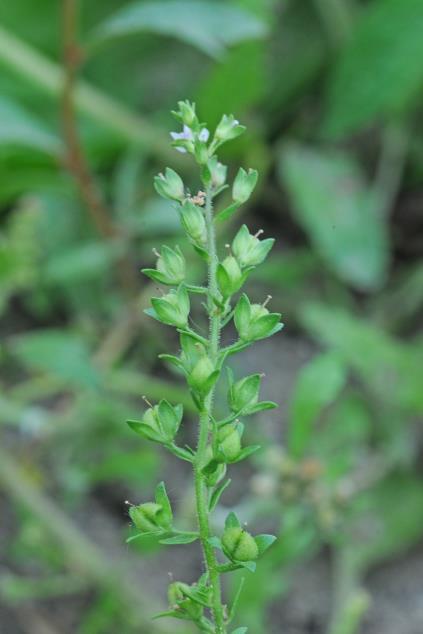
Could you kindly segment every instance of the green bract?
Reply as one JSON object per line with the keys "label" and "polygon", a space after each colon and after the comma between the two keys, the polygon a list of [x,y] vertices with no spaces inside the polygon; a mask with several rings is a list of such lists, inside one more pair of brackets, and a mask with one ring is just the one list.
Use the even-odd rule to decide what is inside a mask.
{"label": "green bract", "polygon": [[155,188],[159,195],[170,200],[182,201],[185,197],[183,181],[179,175],[175,171],[170,168],[166,168],[164,176],[162,173],[155,177],[154,182]]}
{"label": "green bract", "polygon": [[128,420],[128,425],[137,433],[152,441],[163,443],[169,443],[173,441],[178,431],[182,419],[183,411],[182,405],[171,406],[164,398],[159,404],[148,409],[140,421]]}
{"label": "green bract", "polygon": [[[202,632],[226,634],[235,609],[226,610],[221,594],[220,574],[241,568],[254,572],[257,560],[275,539],[269,535],[253,536],[242,528],[234,513],[229,513],[221,540],[212,532],[209,518],[231,481],[227,477],[228,469],[260,449],[259,445],[241,446],[245,426],[237,419],[277,405],[271,402],[258,400],[262,375],[254,374],[235,381],[229,368],[228,413],[218,421],[213,412],[214,391],[226,361],[231,355],[258,340],[276,333],[282,328],[279,313],[270,313],[265,304],[251,303],[246,294],[234,299],[253,269],[266,258],[274,242],[271,238],[261,241],[243,225],[233,239],[230,251],[220,259],[217,248],[215,224],[229,219],[251,195],[257,182],[257,171],[240,168],[232,185],[232,201],[214,214],[213,203],[226,187],[227,169],[219,160],[216,152],[223,143],[239,136],[246,129],[231,115],[223,115],[214,133],[210,134],[206,124],[199,120],[193,102],[180,101],[174,115],[183,129],[171,133],[172,144],[179,152],[192,155],[199,168],[200,181],[193,191],[187,188],[179,175],[170,168],[155,178],[155,188],[160,195],[175,202],[184,234],[196,252],[207,264],[207,286],[190,284],[189,272],[184,255],[179,247],[162,246],[154,269],[144,269],[144,273],[156,282],[174,287],[161,297],[152,297],[147,314],[179,331],[181,351],[179,355],[164,352],[159,356],[174,365],[184,375],[199,416],[197,449],[174,444],[183,416],[182,405],[172,405],[164,399],[148,408],[140,421],[128,421],[129,426],[143,438],[160,444],[174,455],[192,464],[194,470],[197,526],[189,531],[174,528],[172,510],[163,482],[157,487],[154,501],[130,507],[129,515],[139,533],[127,541],[147,533],[157,535],[161,544],[188,544],[199,539],[204,553],[205,571],[196,584],[174,582],[168,587],[169,609],[157,616],[190,620]],[[208,319],[208,337],[196,327],[197,316],[190,320],[190,293],[200,296]],[[240,339],[225,348],[219,348],[221,330],[233,320]],[[215,550],[221,549],[229,561],[220,565]]]}
{"label": "green bract", "polygon": [[161,298],[152,298],[151,302],[154,310],[147,313],[165,324],[183,329],[187,324],[190,308],[189,294],[184,286],[180,285],[177,290],[172,290]]}
{"label": "green bract", "polygon": [[239,124],[239,121],[235,119],[233,115],[223,115],[216,129],[215,134],[215,139],[220,142],[225,142],[234,139],[245,131],[245,126]]}
{"label": "green bract", "polygon": [[234,316],[235,325],[241,340],[246,342],[250,342],[271,336],[279,331],[284,326],[280,322],[280,313],[270,313],[264,305],[260,304],[251,304],[247,296],[243,294],[237,303]]}
{"label": "green bract", "polygon": [[255,170],[249,169],[247,173],[243,168],[240,168],[233,184],[232,192],[232,196],[234,200],[238,203],[243,203],[247,201],[250,197],[256,185],[258,177],[258,172]]}
{"label": "green bract", "polygon": [[177,285],[185,280],[186,268],[186,264],[184,256],[177,245],[174,250],[165,245],[163,245],[156,264],[156,269],[143,269],[142,272],[155,281],[167,285]]}
{"label": "green bract", "polygon": [[199,206],[187,200],[183,204],[180,210],[182,225],[193,244],[199,247],[205,247],[207,240],[207,230],[203,212]]}
{"label": "green bract", "polygon": [[262,263],[266,258],[274,243],[274,239],[270,238],[262,241],[258,239],[259,232],[255,235],[251,235],[246,225],[242,225],[232,243],[232,251],[238,262],[241,267],[256,266]]}

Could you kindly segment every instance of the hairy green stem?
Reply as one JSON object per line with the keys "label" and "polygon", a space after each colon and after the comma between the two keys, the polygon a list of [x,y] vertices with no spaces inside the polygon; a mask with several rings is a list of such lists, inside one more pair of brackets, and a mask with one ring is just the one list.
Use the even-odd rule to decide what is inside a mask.
{"label": "hairy green stem", "polygon": [[[210,424],[212,420],[213,388],[205,400],[203,409],[200,413],[199,426],[199,437],[195,468],[195,485],[197,512],[200,536],[206,565],[209,576],[212,593],[212,610],[216,634],[226,634],[224,611],[222,604],[220,574],[214,550],[208,540],[211,536],[208,513],[208,491],[204,476],[201,470],[204,465],[210,432]],[[207,244],[209,257],[208,268],[208,301],[210,330],[209,343],[209,355],[212,361],[216,361],[218,356],[221,325],[221,317],[217,312],[212,298],[219,294],[216,275],[218,261],[216,249],[216,241],[212,210],[212,194],[208,188],[206,195],[205,215],[207,230]],[[215,429],[212,434],[214,441],[215,435]]]}

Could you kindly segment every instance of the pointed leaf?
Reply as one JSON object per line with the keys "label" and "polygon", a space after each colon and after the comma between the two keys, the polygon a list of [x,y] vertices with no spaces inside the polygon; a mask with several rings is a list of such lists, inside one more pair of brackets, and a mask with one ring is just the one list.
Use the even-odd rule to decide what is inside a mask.
{"label": "pointed leaf", "polygon": [[226,208],[218,213],[215,217],[216,222],[222,222],[230,218],[238,209],[241,205],[240,203],[236,202],[234,202]]}
{"label": "pointed leaf", "polygon": [[162,506],[162,514],[167,523],[171,526],[173,518],[172,508],[169,500],[164,482],[162,480],[157,486],[155,492],[155,497],[156,503]]}
{"label": "pointed leaf", "polygon": [[241,525],[238,518],[234,512],[230,512],[227,517],[225,521],[225,529],[230,528],[236,527],[240,527]]}

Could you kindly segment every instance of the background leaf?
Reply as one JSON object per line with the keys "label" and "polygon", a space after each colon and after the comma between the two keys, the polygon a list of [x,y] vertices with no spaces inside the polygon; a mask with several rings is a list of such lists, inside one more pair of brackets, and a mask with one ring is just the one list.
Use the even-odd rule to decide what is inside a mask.
{"label": "background leaf", "polygon": [[357,130],[360,126],[373,122],[377,117],[395,114],[402,111],[418,95],[423,85],[423,3],[419,0],[378,0],[368,5],[350,43],[337,59],[328,85],[327,110],[324,122],[324,128],[330,135],[339,136]]}
{"label": "background leaf", "polygon": [[326,353],[316,357],[303,368],[296,383],[291,408],[291,421],[288,445],[291,452],[294,456],[299,457],[303,455],[313,431],[313,424],[323,409],[333,401],[344,387],[347,377],[346,367],[339,357],[332,353]]}
{"label": "background leaf", "polygon": [[345,281],[362,290],[370,290],[381,285],[385,278],[388,262],[388,242],[384,217],[380,215],[379,202],[375,192],[367,188],[358,166],[350,156],[341,152],[316,150],[295,144],[290,144],[283,147],[280,155],[279,170],[280,177],[287,190],[291,200],[293,215],[307,233],[312,243],[331,270]]}
{"label": "background leaf", "polygon": [[96,40],[100,41],[146,31],[172,36],[196,47],[205,53],[213,57],[219,56],[223,52],[225,47],[249,39],[253,39],[264,36],[265,26],[261,20],[251,13],[242,9],[231,3],[211,2],[203,0],[168,0],[155,2],[135,3],[123,8],[107,20],[96,29],[95,36]]}

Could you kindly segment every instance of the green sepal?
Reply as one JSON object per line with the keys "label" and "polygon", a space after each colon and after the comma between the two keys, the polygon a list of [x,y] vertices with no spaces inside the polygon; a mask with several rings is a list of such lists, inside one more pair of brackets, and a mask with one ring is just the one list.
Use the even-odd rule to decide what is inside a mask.
{"label": "green sepal", "polygon": [[227,220],[238,210],[241,205],[241,203],[237,202],[233,202],[233,203],[218,213],[215,217],[215,221],[220,222],[226,221]]}
{"label": "green sepal", "polygon": [[259,556],[263,555],[277,539],[276,536],[268,534],[261,534],[254,537],[256,543],[259,551]]}
{"label": "green sepal", "polygon": [[225,490],[230,484],[232,479],[228,479],[223,481],[215,488],[210,498],[209,505],[209,513],[213,512],[219,501],[221,496]]}
{"label": "green sepal", "polygon": [[247,634],[248,630],[248,628],[246,627],[240,627],[235,630],[233,630],[231,634]]}
{"label": "green sepal", "polygon": [[199,533],[188,532],[180,533],[176,534],[170,537],[159,540],[159,543],[165,545],[177,545],[188,544],[193,542],[199,539]]}
{"label": "green sepal", "polygon": [[176,435],[179,429],[182,420],[183,412],[183,408],[182,404],[178,404],[173,407],[166,399],[162,399],[158,405],[158,415],[160,423],[168,439],[173,439]]}

